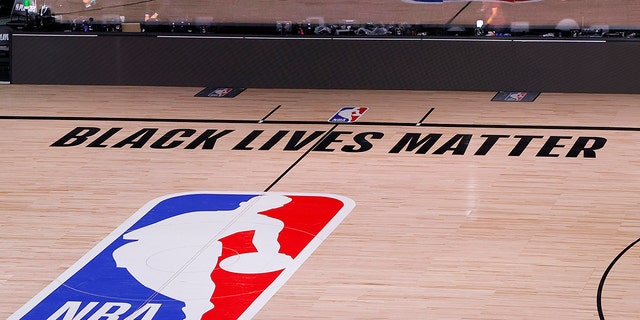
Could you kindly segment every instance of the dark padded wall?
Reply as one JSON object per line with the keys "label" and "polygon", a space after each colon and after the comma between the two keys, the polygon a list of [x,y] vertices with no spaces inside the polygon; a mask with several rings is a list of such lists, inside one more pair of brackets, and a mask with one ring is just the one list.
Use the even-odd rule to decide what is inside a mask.
{"label": "dark padded wall", "polygon": [[525,39],[497,38],[493,39],[341,38],[300,38],[168,36],[114,34],[96,35],[74,34],[14,34],[12,41],[12,82],[20,84],[76,84],[256,87],[269,88],[312,88],[466,90],[482,91],[517,90],[556,92],[589,92],[640,93],[637,79],[640,69],[637,59],[640,55],[640,42],[619,40]]}

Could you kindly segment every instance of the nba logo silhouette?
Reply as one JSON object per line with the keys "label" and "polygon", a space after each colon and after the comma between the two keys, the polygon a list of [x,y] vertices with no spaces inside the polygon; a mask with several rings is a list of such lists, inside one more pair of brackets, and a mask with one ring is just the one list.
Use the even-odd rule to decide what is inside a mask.
{"label": "nba logo silhouette", "polygon": [[223,97],[233,91],[233,89],[231,88],[216,88],[210,95],[210,96],[217,97]]}
{"label": "nba logo silhouette", "polygon": [[359,107],[351,106],[342,108],[331,117],[328,121],[332,123],[348,123],[357,121],[369,108],[363,107]]}
{"label": "nba logo silhouette", "polygon": [[510,93],[505,100],[506,101],[522,101],[525,97],[527,93],[525,92],[512,92],[514,93]]}
{"label": "nba logo silhouette", "polygon": [[149,202],[70,268],[8,319],[90,319],[244,319],[253,317],[291,276],[355,206],[354,202],[346,197],[324,194],[267,193],[227,193],[197,192],[165,196]]}

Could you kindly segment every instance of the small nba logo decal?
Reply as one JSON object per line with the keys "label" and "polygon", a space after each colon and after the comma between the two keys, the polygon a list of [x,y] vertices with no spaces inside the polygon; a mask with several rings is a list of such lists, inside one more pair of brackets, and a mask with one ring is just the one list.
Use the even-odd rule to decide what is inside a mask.
{"label": "small nba logo decal", "polygon": [[527,93],[525,92],[512,92],[514,93],[510,93],[505,100],[506,101],[522,101],[525,97]]}
{"label": "small nba logo decal", "polygon": [[199,192],[166,196],[149,202],[52,283],[8,319],[146,319],[246,319],[254,316],[338,225],[355,206],[354,201],[342,196],[321,194],[265,193],[219,193]]}
{"label": "small nba logo decal", "polygon": [[210,95],[210,96],[215,97],[223,97],[233,91],[233,89],[231,88],[216,88]]}
{"label": "small nba logo decal", "polygon": [[492,101],[509,102],[531,102],[535,101],[540,94],[540,92],[527,91],[528,92],[522,91],[499,91],[492,99]]}
{"label": "small nba logo decal", "polygon": [[349,123],[357,121],[369,108],[364,107],[360,107],[350,106],[342,108],[331,117],[328,121],[332,123]]}
{"label": "small nba logo decal", "polygon": [[207,87],[199,92],[194,96],[199,97],[223,98],[231,98],[235,97],[241,93],[246,89],[243,88],[219,87]]}

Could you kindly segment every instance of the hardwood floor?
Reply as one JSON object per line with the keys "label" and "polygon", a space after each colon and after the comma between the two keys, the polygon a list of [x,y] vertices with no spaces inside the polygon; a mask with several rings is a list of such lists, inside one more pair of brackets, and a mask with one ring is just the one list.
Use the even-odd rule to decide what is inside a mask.
{"label": "hardwood floor", "polygon": [[[630,319],[640,315],[637,241],[639,237],[640,139],[638,96],[630,95],[543,93],[533,103],[493,102],[494,92],[453,92],[248,89],[234,99],[194,98],[200,88],[0,85],[0,164],[0,202],[2,218],[0,224],[0,318],[8,317],[48,285],[146,203],[164,195],[195,191],[278,192],[335,194],[351,198],[356,206],[308,259],[258,312],[255,319],[328,318],[357,319],[598,319],[620,319]],[[353,124],[331,124],[326,119],[345,105],[370,108]],[[205,130],[228,131],[211,145],[203,143],[187,148]],[[177,147],[157,141],[175,129],[194,130],[191,136],[171,136]],[[82,142],[76,130],[96,131]]]}

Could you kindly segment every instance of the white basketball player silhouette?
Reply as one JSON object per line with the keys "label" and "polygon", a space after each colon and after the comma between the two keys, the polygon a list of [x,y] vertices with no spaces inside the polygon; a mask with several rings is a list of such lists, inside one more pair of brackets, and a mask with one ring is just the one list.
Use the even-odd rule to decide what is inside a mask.
{"label": "white basketball player silhouette", "polygon": [[258,252],[232,256],[220,262],[220,266],[227,271],[239,273],[260,273],[276,271],[287,267],[292,260],[290,256],[279,253],[280,245],[277,238],[284,225],[282,221],[260,214],[260,212],[281,207],[292,200],[285,196],[267,194],[255,197],[243,203],[236,209],[228,211],[199,211],[184,213],[126,233],[123,238],[127,240],[136,240],[122,246],[114,251],[113,255],[118,267],[126,268],[131,275],[143,285],[161,294],[185,303],[183,310],[186,319],[201,319],[202,315],[215,307],[210,301],[215,289],[215,279],[211,280],[211,274],[222,252],[221,238],[243,231],[255,231],[252,242]]}

